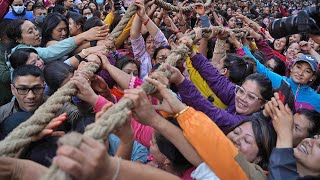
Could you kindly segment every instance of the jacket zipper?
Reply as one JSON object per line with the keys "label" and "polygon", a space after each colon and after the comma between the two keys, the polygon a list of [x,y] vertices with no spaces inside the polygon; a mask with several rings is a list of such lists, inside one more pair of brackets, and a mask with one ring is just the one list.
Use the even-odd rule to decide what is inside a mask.
{"label": "jacket zipper", "polygon": [[299,84],[295,94],[295,102],[296,102],[298,97],[298,93],[300,89],[300,84]]}

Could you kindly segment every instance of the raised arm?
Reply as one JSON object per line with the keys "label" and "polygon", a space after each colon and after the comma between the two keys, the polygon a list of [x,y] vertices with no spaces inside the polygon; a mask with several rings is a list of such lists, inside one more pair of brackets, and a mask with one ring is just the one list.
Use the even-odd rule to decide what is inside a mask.
{"label": "raised arm", "polygon": [[289,107],[283,104],[280,99],[278,93],[274,93],[274,102],[269,101],[266,105],[266,110],[272,119],[272,123],[275,130],[277,134],[277,141],[276,146],[273,150],[270,158],[269,165],[269,179],[272,180],[277,179],[281,180],[292,179],[298,179],[299,176],[297,172],[296,161],[293,154],[293,130],[292,132],[293,126],[293,115]]}
{"label": "raised arm", "polygon": [[210,120],[206,115],[190,107],[189,109],[182,114],[177,118],[180,126],[183,130],[183,134],[196,150],[202,159],[219,178],[224,179],[247,179],[254,176],[258,179],[264,179],[264,175],[262,171],[258,168],[257,168],[246,160],[245,160],[243,156],[239,154],[237,149],[232,143],[224,134],[215,123]]}
{"label": "raised arm", "polygon": [[[237,124],[242,121],[245,117],[245,116],[231,114],[211,104],[208,100],[204,98],[192,83],[192,82],[183,77],[179,71],[179,70],[171,66],[168,67],[172,74],[170,78],[170,82],[175,84],[178,88],[179,93],[183,102],[188,105],[198,110],[203,112],[209,117],[224,131],[226,131],[231,127]],[[229,111],[235,112],[235,108],[234,104],[228,107]]]}
{"label": "raised arm", "polygon": [[[181,97],[183,102],[190,106],[195,108],[195,109],[203,112],[204,113],[221,128],[221,130],[225,132],[230,128],[243,121],[246,116],[236,115],[230,114],[230,113],[215,106],[201,95],[200,93],[195,87],[189,80],[185,79],[182,83],[177,86]],[[232,111],[236,111],[234,105],[230,106],[229,105],[229,109],[232,109]]]}
{"label": "raised arm", "polygon": [[206,81],[211,89],[219,98],[224,104],[230,104],[235,101],[234,100],[235,95],[234,93],[235,85],[228,80],[225,76],[221,75],[217,69],[201,54],[198,53],[192,57],[191,58],[192,63],[194,67]]}
{"label": "raised arm", "polygon": [[53,45],[44,48],[40,47],[35,48],[37,51],[40,57],[46,62],[50,62],[50,61],[58,59],[70,53],[85,41],[101,40],[103,39],[108,35],[107,30],[105,26],[100,26],[102,27],[95,27],[74,37],[71,37],[61,41]]}
{"label": "raised arm", "polygon": [[[139,89],[131,89],[125,91],[125,97],[130,98],[134,103],[134,107],[133,111],[136,115],[138,121],[142,124],[153,127],[155,129],[159,132],[173,144],[174,144],[177,149],[183,154],[185,158],[189,160],[194,166],[198,166],[202,161],[195,151],[191,146],[186,140],[183,135],[181,130],[177,127],[162,117],[158,114],[156,112],[152,107],[144,91],[143,90]],[[156,81],[157,85],[159,91],[160,91],[161,95],[166,96],[164,101],[167,101],[167,97],[175,99],[173,100],[180,101],[170,93],[163,84],[155,80],[152,80],[148,78],[146,79],[153,83]],[[181,103],[175,108],[185,108],[186,106]]]}
{"label": "raised arm", "polygon": [[285,78],[284,76],[280,76],[279,74],[273,72],[266,67],[262,64],[255,58],[247,47],[243,46],[243,48],[246,54],[255,60],[256,64],[256,68],[257,72],[267,77],[271,80],[272,84],[272,87],[275,89],[279,87],[281,83],[281,80]]}

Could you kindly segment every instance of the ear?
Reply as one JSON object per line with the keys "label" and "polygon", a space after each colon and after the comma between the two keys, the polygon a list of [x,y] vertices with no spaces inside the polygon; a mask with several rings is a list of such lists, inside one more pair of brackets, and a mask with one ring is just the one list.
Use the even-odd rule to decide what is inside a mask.
{"label": "ear", "polygon": [[225,76],[228,74],[228,69],[226,68],[224,68],[220,70],[220,73]]}
{"label": "ear", "polygon": [[10,84],[11,91],[14,96],[16,96],[16,90],[14,86],[12,85],[14,84]]}
{"label": "ear", "polygon": [[76,25],[77,30],[78,29],[81,29],[81,25]]}
{"label": "ear", "polygon": [[317,77],[317,75],[315,73],[309,81],[311,82],[314,81]]}
{"label": "ear", "polygon": [[23,44],[22,37],[21,39],[18,39],[15,41],[21,44]]}

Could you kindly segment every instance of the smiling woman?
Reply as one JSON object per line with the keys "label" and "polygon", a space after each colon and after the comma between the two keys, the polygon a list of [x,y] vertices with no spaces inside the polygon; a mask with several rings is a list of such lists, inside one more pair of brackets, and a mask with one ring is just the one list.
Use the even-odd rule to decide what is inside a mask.
{"label": "smiling woman", "polygon": [[264,169],[267,169],[270,155],[273,147],[275,146],[276,136],[275,132],[271,126],[265,120],[251,116],[247,118],[247,119],[231,129],[227,136],[238,150],[238,151],[242,153],[246,159],[250,162],[257,164]]}

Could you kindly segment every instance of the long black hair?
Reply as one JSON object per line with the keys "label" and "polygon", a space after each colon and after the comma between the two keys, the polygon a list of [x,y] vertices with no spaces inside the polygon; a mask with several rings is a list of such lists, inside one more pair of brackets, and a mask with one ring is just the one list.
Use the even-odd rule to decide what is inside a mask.
{"label": "long black hair", "polygon": [[70,66],[60,61],[53,61],[49,63],[48,63],[44,69],[43,71],[44,73],[45,82],[46,82],[50,89],[51,90],[54,92],[60,87],[65,79],[72,73],[73,73],[74,69]]}
{"label": "long black hair", "polygon": [[38,54],[36,50],[32,48],[21,48],[16,50],[10,55],[9,60],[12,67],[14,69],[23,65],[25,65],[29,58],[31,53],[33,53]]}
{"label": "long black hair", "polygon": [[257,157],[260,157],[261,159],[257,164],[263,169],[267,170],[268,168],[269,159],[273,148],[276,144],[276,138],[277,136],[275,131],[271,125],[270,123],[256,115],[252,115],[248,117],[243,121],[229,129],[226,134],[227,134],[234,130],[234,129],[247,122],[251,122],[252,127],[255,140],[259,150],[258,151]]}
{"label": "long black hair", "polygon": [[[178,173],[178,175],[182,176],[184,172],[193,166],[180,152],[174,145],[158,132],[155,132],[155,135],[156,143],[158,147],[160,152],[163,154],[171,161],[173,170]],[[165,118],[176,126],[180,128],[180,127],[176,119],[174,118]]]}
{"label": "long black hair", "polygon": [[47,43],[48,42],[52,40],[53,40],[52,35],[53,30],[61,21],[65,22],[65,23],[67,27],[67,33],[66,37],[70,36],[69,35],[69,31],[68,24],[69,24],[66,18],[62,14],[58,13],[55,12],[48,15],[47,16],[44,20],[42,28],[41,36],[42,34],[41,45],[43,47],[45,47]]}

